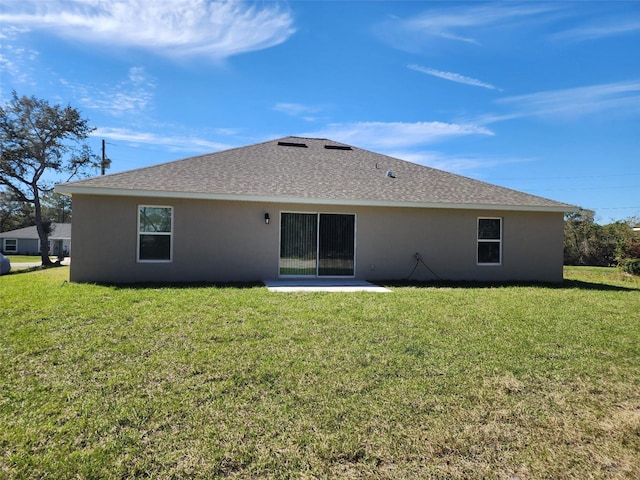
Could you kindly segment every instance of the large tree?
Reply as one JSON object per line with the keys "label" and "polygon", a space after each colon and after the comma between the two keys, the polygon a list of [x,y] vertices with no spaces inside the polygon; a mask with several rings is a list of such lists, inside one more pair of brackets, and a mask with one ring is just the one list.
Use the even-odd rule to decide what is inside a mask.
{"label": "large tree", "polygon": [[48,254],[48,238],[51,221],[43,214],[42,196],[53,189],[53,182],[63,175],[67,181],[85,170],[97,166],[97,159],[85,141],[93,130],[77,109],[70,106],[51,105],[45,100],[25,96],[19,97],[14,90],[11,101],[0,107],[0,186],[5,186],[15,199],[33,205],[35,222],[40,240],[40,248],[43,266],[51,264]]}

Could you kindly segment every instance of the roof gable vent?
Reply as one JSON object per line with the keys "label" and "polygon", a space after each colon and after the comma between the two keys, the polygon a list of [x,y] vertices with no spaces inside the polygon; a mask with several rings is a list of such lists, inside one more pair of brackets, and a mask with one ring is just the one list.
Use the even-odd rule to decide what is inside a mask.
{"label": "roof gable vent", "polygon": [[289,142],[279,141],[277,144],[280,146],[294,147],[307,148],[308,148],[307,144],[303,143],[293,142]]}
{"label": "roof gable vent", "polygon": [[340,150],[351,151],[352,149],[352,147],[344,145],[325,145],[324,148],[327,149],[336,150]]}

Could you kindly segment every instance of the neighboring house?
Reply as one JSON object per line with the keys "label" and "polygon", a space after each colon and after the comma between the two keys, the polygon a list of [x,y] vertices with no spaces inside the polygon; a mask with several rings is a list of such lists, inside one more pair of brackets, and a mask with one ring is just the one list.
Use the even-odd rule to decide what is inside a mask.
{"label": "neighboring house", "polygon": [[531,281],[560,282],[563,277],[563,213],[577,211],[576,207],[460,176],[325,139],[290,137],[129,171],[57,185],[57,192],[73,196],[74,253],[70,276],[72,281],[89,282],[193,281],[249,281],[307,277],[334,277],[363,280],[428,280]]}
{"label": "neighboring house", "polygon": [[[36,226],[32,226],[1,233],[0,234],[0,245],[3,254],[38,255],[40,252],[40,243],[37,231]],[[70,255],[71,249],[71,223],[53,223],[51,233],[49,236],[49,254],[57,256],[61,252],[66,256]]]}

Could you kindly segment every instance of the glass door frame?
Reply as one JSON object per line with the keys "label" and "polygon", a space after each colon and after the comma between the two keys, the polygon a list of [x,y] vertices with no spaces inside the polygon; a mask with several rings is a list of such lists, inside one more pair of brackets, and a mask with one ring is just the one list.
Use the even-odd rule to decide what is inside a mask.
{"label": "glass door frame", "polygon": [[[278,274],[279,278],[304,278],[311,279],[324,278],[329,279],[334,278],[353,279],[356,275],[357,232],[357,217],[356,213],[346,212],[314,211],[296,211],[284,210],[279,212],[279,219],[278,266]],[[283,214],[315,215],[316,219],[315,260],[315,270],[314,274],[285,274],[281,273],[282,269],[281,261],[283,260],[281,255],[282,251],[282,222]],[[352,258],[353,272],[351,275],[320,275],[320,260],[319,256],[320,252],[320,223],[321,215],[338,215],[349,216],[353,218],[353,260]]]}

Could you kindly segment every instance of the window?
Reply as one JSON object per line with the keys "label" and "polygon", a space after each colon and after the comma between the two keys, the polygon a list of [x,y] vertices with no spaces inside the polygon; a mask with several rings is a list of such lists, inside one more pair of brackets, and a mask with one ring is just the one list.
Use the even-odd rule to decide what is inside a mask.
{"label": "window", "polygon": [[502,261],[502,218],[478,218],[477,241],[477,263],[480,265],[500,265]]}
{"label": "window", "polygon": [[138,261],[143,262],[167,262],[172,260],[172,241],[173,219],[173,207],[157,206],[148,206],[140,205],[138,213]]}
{"label": "window", "polygon": [[17,251],[17,239],[4,239],[4,252],[9,253],[16,253]]}

